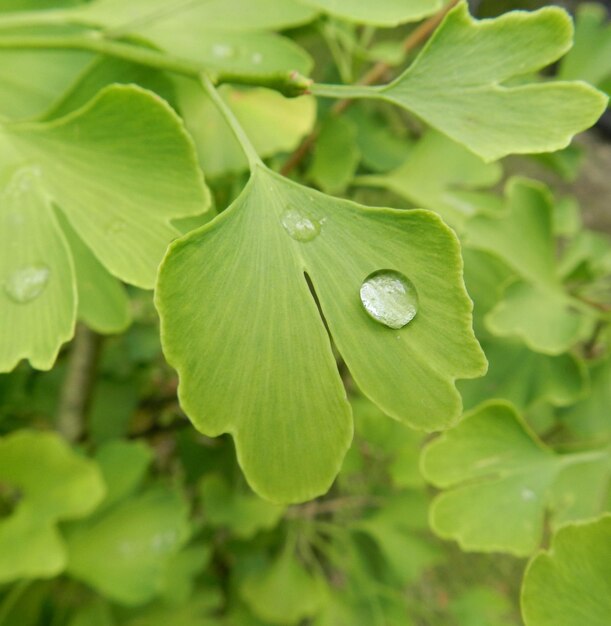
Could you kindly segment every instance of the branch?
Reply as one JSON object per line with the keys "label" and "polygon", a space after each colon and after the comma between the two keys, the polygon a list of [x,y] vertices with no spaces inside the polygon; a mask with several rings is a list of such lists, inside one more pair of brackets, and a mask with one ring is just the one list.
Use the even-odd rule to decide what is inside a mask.
{"label": "branch", "polygon": [[68,362],[68,367],[61,392],[56,425],[59,432],[70,442],[78,441],[84,435],[84,420],[90,404],[101,342],[101,337],[82,324],[78,324],[76,330]]}

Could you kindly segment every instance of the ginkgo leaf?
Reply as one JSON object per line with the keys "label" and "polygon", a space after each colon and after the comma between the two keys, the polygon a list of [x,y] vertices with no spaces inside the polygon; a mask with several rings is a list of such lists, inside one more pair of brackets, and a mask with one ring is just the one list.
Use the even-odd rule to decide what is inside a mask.
{"label": "ginkgo leaf", "polygon": [[541,443],[509,403],[491,402],[466,415],[459,425],[444,433],[425,448],[422,457],[422,470],[426,478],[436,486],[446,490],[435,499],[431,507],[431,524],[436,533],[445,538],[456,539],[464,550],[505,551],[524,557],[536,550],[542,535],[545,509],[550,500],[550,490],[560,471],[573,464],[597,462],[608,453],[603,451],[594,455],[558,455]]}
{"label": "ginkgo leaf", "polygon": [[7,152],[10,148],[2,140],[0,149],[0,371],[11,371],[21,359],[28,359],[34,368],[47,370],[52,367],[62,343],[71,338],[76,318],[76,284],[72,257],[66,240],[62,233],[36,166],[26,165],[19,157]]}
{"label": "ginkgo leaf", "polygon": [[69,12],[68,15],[75,19],[114,28],[153,23],[157,21],[163,21],[173,25],[183,25],[198,22],[212,29],[222,29],[242,31],[257,30],[273,30],[297,26],[312,20],[317,13],[303,3],[292,0],[195,0],[179,2],[169,8],[167,0],[132,0],[128,3],[121,0],[96,0]]}
{"label": "ginkgo leaf", "polygon": [[77,313],[78,319],[82,321],[90,328],[102,334],[108,334],[119,333],[125,330],[131,321],[131,315],[129,309],[129,299],[123,285],[113,276],[109,273],[77,235],[61,212],[57,212],[57,216],[61,225],[61,229],[69,245],[75,271],[78,306]]}
{"label": "ginkgo leaf", "polygon": [[185,543],[189,533],[187,505],[178,492],[159,487],[151,489],[143,494],[118,502],[79,524],[74,524],[65,532],[69,555],[68,570],[70,575],[90,585],[107,597],[125,605],[140,605],[152,599],[161,589],[166,565]]}
{"label": "ginkgo leaf", "polygon": [[519,337],[533,350],[554,355],[565,352],[589,331],[593,323],[594,313],[588,315],[575,308],[575,302],[564,289],[556,260],[556,244],[554,236],[554,216],[553,199],[548,191],[541,183],[515,178],[507,184],[507,212],[499,215],[477,215],[466,224],[465,239],[470,246],[499,256],[509,267],[513,268],[520,278],[508,284],[499,303],[486,316],[486,325],[493,334],[504,337]]}
{"label": "ginkgo leaf", "polygon": [[106,268],[119,279],[149,289],[154,281],[158,264],[168,244],[178,233],[170,224],[171,219],[199,213],[206,209],[209,199],[196,159],[193,147],[179,119],[161,99],[135,86],[113,86],[105,89],[85,107],[60,119],[43,123],[13,124],[4,129],[10,140],[24,156],[24,161],[38,172],[39,186],[61,209],[76,232]]}
{"label": "ginkgo leaf", "polygon": [[532,351],[526,346],[516,341],[496,339],[486,339],[481,342],[489,364],[488,372],[485,377],[475,380],[459,381],[458,385],[462,395],[465,408],[472,408],[491,397],[505,399],[513,403],[520,409],[527,409],[541,402],[546,402],[554,406],[567,406],[573,404],[584,395],[588,387],[588,373],[582,361],[569,353],[553,356]]}
{"label": "ginkgo leaf", "polygon": [[609,84],[611,77],[611,28],[609,24],[607,11],[603,5],[592,2],[593,3],[583,3],[577,8],[575,31],[575,42],[573,47],[560,63],[558,74],[561,79],[565,80],[580,79],[602,88],[606,88],[607,92],[611,91],[611,84]]}
{"label": "ginkgo leaf", "polygon": [[10,501],[14,509],[0,519],[0,582],[25,578],[45,578],[58,575],[66,566],[67,558],[66,548],[57,527],[59,520],[77,519],[90,514],[103,498],[105,489],[101,474],[95,464],[72,451],[66,443],[56,434],[22,430],[0,439],[0,481],[3,502]]}
{"label": "ginkgo leaf", "polygon": [[403,165],[384,175],[359,176],[356,183],[383,187],[409,200],[416,206],[436,211],[450,224],[455,227],[461,227],[466,218],[471,217],[477,212],[476,207],[462,200],[456,192],[460,190],[471,190],[490,187],[497,183],[502,175],[502,167],[497,164],[487,164],[462,146],[434,130],[429,130],[415,145]]}
{"label": "ginkgo leaf", "polygon": [[273,528],[283,515],[284,507],[263,500],[255,494],[249,493],[240,493],[236,488],[232,489],[220,475],[213,474],[205,477],[200,484],[200,489],[207,522],[212,525],[229,528],[236,537],[247,539],[259,531]]}
{"label": "ginkgo leaf", "polygon": [[[217,219],[172,245],[161,268],[155,301],[162,319],[162,341],[167,360],[179,371],[181,404],[198,429],[212,437],[227,431],[234,436],[239,460],[253,489],[268,499],[285,502],[306,500],[326,491],[337,473],[352,435],[352,419],[324,326],[304,274],[309,277],[336,346],[362,391],[388,414],[422,430],[445,428],[458,419],[462,405],[453,380],[482,374],[486,365],[471,328],[471,307],[462,282],[458,243],[453,233],[431,212],[367,208],[309,190],[257,165],[245,190]],[[417,294],[418,310],[413,321],[398,330],[374,320],[363,306],[359,294],[365,280],[379,270],[391,271],[390,282],[404,275]],[[388,312],[376,310],[376,282],[365,299],[373,314]],[[412,304],[400,302],[406,313],[413,314]]]}
{"label": "ginkgo leaf", "polygon": [[299,560],[292,545],[289,541],[278,557],[262,571],[254,569],[240,584],[240,595],[257,616],[269,624],[290,625],[300,623],[303,619],[314,616],[321,608],[326,598],[327,588],[325,580],[319,573],[309,571]]}
{"label": "ginkgo leaf", "polygon": [[358,0],[300,0],[305,4],[312,6],[332,15],[351,21],[385,27],[396,26],[403,23],[417,21],[439,10],[442,5],[442,0],[411,0],[407,3],[403,0],[380,0],[374,4],[368,4]]}
{"label": "ginkgo leaf", "polygon": [[494,19],[477,21],[469,15],[467,1],[461,1],[447,16],[410,67],[389,85],[361,94],[388,100],[415,113],[426,122],[465,146],[486,160],[494,160],[511,153],[527,153],[548,152],[566,147],[574,135],[593,125],[605,109],[607,98],[591,86],[580,82],[534,82],[508,86],[507,82],[516,77],[536,71],[560,58],[571,47],[572,25],[569,15],[560,8],[547,7],[531,13],[519,11],[511,12]]}
{"label": "ginkgo leaf", "polygon": [[[219,92],[236,117],[251,140],[260,157],[265,158],[280,152],[287,152],[297,147],[302,138],[312,129],[316,118],[316,103],[314,98],[308,96],[290,99],[268,89],[236,89],[222,85]],[[221,115],[197,82],[193,80],[176,78],[177,106],[195,143],[202,167],[208,177],[247,169],[248,163],[240,146]]]}
{"label": "ginkgo leaf", "polygon": [[611,610],[611,515],[605,515],[599,519],[586,523],[570,525],[560,529],[553,537],[550,550],[539,554],[530,562],[524,577],[521,596],[522,611],[526,626],[608,626]]}

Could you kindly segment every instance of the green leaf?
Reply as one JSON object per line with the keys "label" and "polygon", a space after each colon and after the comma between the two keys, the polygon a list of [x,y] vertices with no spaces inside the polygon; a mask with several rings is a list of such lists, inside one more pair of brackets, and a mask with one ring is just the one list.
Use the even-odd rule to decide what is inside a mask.
{"label": "green leaf", "polygon": [[85,21],[115,28],[128,25],[161,21],[175,28],[195,23],[202,24],[211,29],[223,29],[240,31],[259,30],[274,30],[296,26],[311,21],[317,12],[294,0],[197,0],[189,2],[176,3],[174,7],[168,7],[168,0],[132,0],[127,3],[120,0],[97,0],[70,12],[72,16]]}
{"label": "green leaf", "polygon": [[575,31],[575,42],[573,48],[563,59],[560,65],[558,74],[561,79],[566,80],[580,79],[602,88],[611,77],[611,25],[609,25],[607,11],[603,5],[594,3],[581,3],[577,11]]}
{"label": "green leaf", "polygon": [[536,351],[554,355],[564,353],[590,330],[593,322],[594,312],[589,315],[575,309],[575,303],[564,290],[556,261],[556,244],[554,236],[554,217],[553,198],[544,186],[536,182],[517,178],[511,180],[507,187],[507,212],[498,216],[478,215],[466,224],[466,241],[471,246],[497,255],[522,278],[507,286],[500,302],[486,316],[486,325],[493,334],[503,337],[519,337],[530,348]]}
{"label": "green leaf", "polygon": [[13,125],[4,128],[12,142],[27,159],[28,166],[40,171],[40,187],[62,210],[73,228],[106,268],[118,278],[144,288],[152,287],[159,262],[168,244],[177,232],[170,224],[171,219],[202,212],[210,202],[196,163],[194,150],[178,118],[160,98],[134,86],[114,86],[105,89],[85,107],[63,118],[49,122]]}
{"label": "green leaf", "polygon": [[61,212],[57,212],[57,217],[64,235],[69,245],[76,276],[76,285],[78,305],[77,312],[78,319],[82,321],[90,328],[99,333],[108,334],[120,333],[125,330],[131,321],[131,314],[129,308],[129,299],[125,289],[121,283],[107,271],[78,236],[68,221]]}
{"label": "green leaf", "polygon": [[[260,157],[265,158],[280,152],[288,152],[297,147],[302,138],[313,128],[316,116],[316,103],[314,98],[306,96],[292,99],[285,98],[277,92],[265,89],[235,89],[224,85],[219,92],[236,117],[251,140]],[[202,167],[208,177],[247,169],[248,165],[241,148],[227,124],[196,81],[185,79],[175,79],[178,106],[187,128],[194,139]]]}
{"label": "green leaf", "polygon": [[76,288],[73,262],[68,245],[57,221],[37,167],[23,164],[15,155],[7,159],[7,149],[3,140],[0,149],[0,279],[2,290],[0,294],[0,371],[11,371],[21,359],[28,359],[34,368],[47,370],[51,368],[62,344],[73,336],[76,314]]}
{"label": "green leaf", "polygon": [[105,509],[95,516],[68,529],[66,538],[69,552],[68,571],[71,576],[88,584],[108,598],[122,604],[139,605],[150,600],[161,590],[165,567],[186,541],[189,531],[187,505],[177,492],[159,487]]}
{"label": "green leaf", "polygon": [[481,340],[489,365],[487,376],[476,380],[460,381],[458,385],[466,408],[471,408],[492,397],[506,399],[523,410],[544,401],[556,406],[569,406],[585,395],[588,383],[587,371],[583,363],[570,353],[554,356],[547,355],[532,351],[518,342],[497,339]]}
{"label": "green leaf", "polygon": [[[239,461],[253,490],[270,500],[286,502],[306,500],[326,491],[337,473],[352,434],[352,421],[327,335],[303,272],[310,278],[335,343],[361,390],[388,414],[422,430],[442,429],[460,416],[460,399],[453,380],[480,375],[486,365],[471,330],[470,305],[462,281],[458,244],[452,232],[431,212],[368,208],[311,191],[258,166],[238,200],[211,223],[173,244],[161,268],[155,300],[162,320],[162,341],[167,359],[180,373],[180,402],[198,429],[212,437],[228,431],[234,436]],[[414,321],[398,331],[372,320],[358,299],[362,283],[372,272],[389,268],[405,273],[417,291],[420,305]]]}
{"label": "green leaf", "polygon": [[57,521],[81,518],[91,513],[104,496],[104,484],[97,468],[91,461],[81,458],[56,434],[21,430],[0,440],[0,497],[3,506],[14,507],[7,517],[0,518],[0,582],[28,578],[46,578],[56,576],[65,568],[67,560],[66,548],[57,527]]}
{"label": "green leaf", "polygon": [[449,13],[411,66],[391,84],[372,92],[372,97],[381,97],[409,110],[486,160],[494,160],[511,153],[550,152],[567,146],[574,135],[593,125],[605,109],[607,98],[589,85],[579,82],[534,82],[509,86],[505,83],[516,77],[536,71],[560,58],[571,47],[572,25],[567,13],[557,7],[547,7],[535,12],[511,12],[494,19],[478,21],[469,16],[467,2],[463,1]]}
{"label": "green leaf", "polygon": [[311,572],[301,563],[294,552],[294,546],[289,542],[277,558],[262,571],[254,570],[242,582],[240,588],[241,596],[255,614],[266,623],[287,626],[298,623],[307,618],[312,617],[318,613],[325,601],[327,592],[326,582],[320,574]]}
{"label": "green leaf", "polygon": [[334,16],[351,21],[385,27],[392,27],[403,23],[417,21],[434,13],[442,7],[442,0],[411,0],[407,2],[400,0],[380,0],[374,4],[367,4],[359,0],[302,0],[303,3],[317,8]]}
{"label": "green leaf", "polygon": [[505,551],[520,556],[526,556],[536,550],[542,535],[545,509],[551,498],[551,488],[561,470],[573,464],[599,463],[601,459],[608,459],[607,451],[559,456],[542,444],[510,404],[492,401],[467,414],[459,425],[444,433],[425,448],[422,457],[422,470],[426,478],[436,486],[446,490],[433,501],[430,514],[432,528],[442,537],[456,539],[464,550]]}
{"label": "green leaf", "polygon": [[263,500],[254,494],[241,493],[235,488],[231,488],[220,475],[213,474],[205,477],[200,484],[200,489],[206,520],[210,525],[228,528],[237,538],[248,539],[261,530],[268,530],[274,527],[283,515],[284,507],[273,504]]}
{"label": "green leaf", "polygon": [[329,116],[322,125],[314,150],[312,162],[308,172],[308,177],[324,191],[328,193],[338,193],[344,191],[353,178],[360,160],[360,154],[357,143],[357,129],[351,121],[337,116]]}
{"label": "green leaf", "polygon": [[448,608],[456,623],[462,626],[509,626],[515,623],[511,619],[512,607],[507,597],[493,588],[481,586],[472,586],[464,591],[457,597],[451,600]]}
{"label": "green leaf", "polygon": [[521,598],[522,610],[526,626],[608,626],[611,610],[611,514],[589,523],[567,526],[559,530],[552,539],[551,549],[536,556],[529,565],[524,578]]}
{"label": "green leaf", "polygon": [[461,227],[466,218],[473,216],[478,210],[476,206],[464,200],[457,192],[463,190],[471,190],[494,186],[502,176],[502,167],[497,164],[487,164],[457,143],[433,130],[429,130],[415,145],[405,162],[396,169],[383,176],[363,176],[358,178],[357,183],[383,187],[410,201],[416,206],[436,211],[450,224],[456,227]]}

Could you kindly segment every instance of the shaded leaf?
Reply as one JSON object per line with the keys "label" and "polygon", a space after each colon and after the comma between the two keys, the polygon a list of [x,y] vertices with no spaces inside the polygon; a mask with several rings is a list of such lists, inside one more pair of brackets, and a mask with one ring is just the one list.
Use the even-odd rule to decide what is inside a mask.
{"label": "shaded leaf", "polygon": [[577,525],[570,525],[560,529],[552,539],[551,549],[536,556],[528,566],[523,583],[521,601],[523,614],[526,626],[608,626],[611,610],[611,514],[597,520]]}

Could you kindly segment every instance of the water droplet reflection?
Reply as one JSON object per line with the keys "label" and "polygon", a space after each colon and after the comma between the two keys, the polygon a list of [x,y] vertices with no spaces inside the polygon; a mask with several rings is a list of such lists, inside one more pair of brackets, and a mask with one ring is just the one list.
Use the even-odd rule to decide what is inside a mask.
{"label": "water droplet reflection", "polygon": [[418,296],[415,286],[406,276],[399,272],[392,270],[378,270],[369,275],[362,284],[360,291],[361,302],[369,315],[378,322],[393,329],[400,329],[410,322],[418,312]]}
{"label": "water droplet reflection", "polygon": [[50,269],[44,265],[34,265],[21,268],[12,272],[4,282],[4,290],[10,299],[19,304],[26,304],[38,298],[43,292],[48,284],[50,273]]}
{"label": "water droplet reflection", "polygon": [[297,241],[304,242],[308,242],[313,240],[319,235],[321,228],[320,222],[303,211],[296,208],[289,208],[282,214],[281,221],[283,227],[290,236]]}

